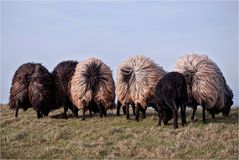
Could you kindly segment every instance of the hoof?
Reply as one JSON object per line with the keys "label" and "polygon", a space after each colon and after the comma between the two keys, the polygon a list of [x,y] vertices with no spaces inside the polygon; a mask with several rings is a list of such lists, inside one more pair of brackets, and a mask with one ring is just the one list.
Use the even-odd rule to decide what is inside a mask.
{"label": "hoof", "polygon": [[173,129],[177,129],[178,127],[178,125],[177,125],[173,127],[175,128]]}

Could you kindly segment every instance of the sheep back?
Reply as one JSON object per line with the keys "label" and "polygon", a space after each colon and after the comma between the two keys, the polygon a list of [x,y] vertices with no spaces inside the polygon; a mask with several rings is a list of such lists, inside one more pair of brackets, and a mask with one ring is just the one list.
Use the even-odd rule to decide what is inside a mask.
{"label": "sheep back", "polygon": [[185,77],[180,73],[178,72],[170,72],[165,75],[165,76],[161,78],[156,87],[156,98],[159,105],[168,105],[173,106],[173,103],[178,106],[182,106],[182,105],[186,106],[188,101],[187,90],[187,85]]}

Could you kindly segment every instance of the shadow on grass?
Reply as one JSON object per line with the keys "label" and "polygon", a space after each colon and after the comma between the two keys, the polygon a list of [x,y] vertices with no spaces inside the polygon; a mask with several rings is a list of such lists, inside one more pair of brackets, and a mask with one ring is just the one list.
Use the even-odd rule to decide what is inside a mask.
{"label": "shadow on grass", "polygon": [[[64,116],[64,113],[58,113],[60,114],[55,114],[51,116],[49,116],[50,118],[57,119],[66,119]],[[75,115],[71,114],[67,114],[67,119],[75,118],[77,118]]]}
{"label": "shadow on grass", "polygon": [[238,112],[232,112],[234,113],[230,113],[228,117],[222,117],[224,116],[217,117],[217,114],[215,118],[216,119],[208,118],[207,121],[209,123],[218,123],[233,124],[238,124],[238,117],[239,119],[238,114]]}
{"label": "shadow on grass", "polygon": [[[65,119],[64,114],[65,113],[60,113],[50,116],[50,118],[57,119]],[[67,114],[67,118],[70,119],[75,118],[80,119],[82,118],[82,114],[79,114],[83,112],[81,112],[77,113],[80,115],[77,116],[73,114]],[[88,112],[87,112],[85,116],[86,119],[91,118],[96,118],[94,117],[101,118],[99,113],[94,113],[93,111],[92,116],[92,117],[90,116]],[[103,116],[102,118],[117,117],[115,113],[108,113],[106,117]]]}
{"label": "shadow on grass", "polygon": [[[204,124],[213,123],[219,123],[234,124],[238,124],[239,122],[239,109],[235,108],[233,109],[232,109],[228,117],[223,117],[221,113],[216,115],[215,116],[214,120],[210,114],[206,113],[206,123]],[[195,121],[193,122],[190,121],[190,119],[192,112],[191,110],[188,110],[186,114],[187,120],[187,122],[192,123],[202,123],[203,125],[202,116],[202,110],[198,109],[198,110],[195,115]],[[153,111],[149,111],[151,112],[146,113],[146,119],[149,116],[154,116],[158,117],[158,113],[157,112],[152,110]],[[181,119],[181,115],[179,110],[178,117],[178,121],[182,120]],[[173,119],[169,120],[172,121],[172,120]]]}

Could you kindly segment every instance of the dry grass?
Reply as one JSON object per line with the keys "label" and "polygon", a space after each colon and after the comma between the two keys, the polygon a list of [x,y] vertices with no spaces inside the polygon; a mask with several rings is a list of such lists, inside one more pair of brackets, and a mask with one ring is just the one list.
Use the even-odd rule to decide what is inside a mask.
{"label": "dry grass", "polygon": [[14,112],[9,110],[6,105],[1,105],[0,111],[1,115],[1,159],[80,159],[104,158],[108,159],[121,158],[140,158],[147,159],[151,158],[184,159],[210,159],[214,158],[227,159],[238,159],[238,108],[232,110],[231,114],[227,119],[218,114],[216,119],[211,119],[207,114],[208,124],[203,124],[201,120],[201,112],[198,111],[196,117],[199,120],[193,124],[188,121],[186,128],[173,129],[171,120],[169,125],[160,127],[156,126],[157,122],[157,114],[153,112],[149,112],[146,118],[137,122],[132,120],[128,121],[124,116],[116,117],[112,112],[108,117],[99,119],[99,115],[93,118],[88,118],[84,121],[70,116],[68,120],[63,119],[61,114],[64,110],[60,110],[50,113],[49,117],[37,120],[35,112],[31,109],[24,113],[20,110],[18,119],[14,117]]}

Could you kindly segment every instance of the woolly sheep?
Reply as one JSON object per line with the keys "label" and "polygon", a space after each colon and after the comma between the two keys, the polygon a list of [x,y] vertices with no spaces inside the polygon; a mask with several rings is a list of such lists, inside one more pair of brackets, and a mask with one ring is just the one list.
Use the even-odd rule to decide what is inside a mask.
{"label": "woolly sheep", "polygon": [[115,87],[112,75],[112,72],[110,68],[104,63],[100,60],[95,58],[89,58],[89,59],[79,62],[76,67],[75,72],[72,78],[71,83],[71,95],[73,102],[76,106],[79,109],[83,109],[83,116],[82,120],[86,119],[85,118],[85,113],[86,109],[90,107],[90,102],[96,103],[100,113],[101,118],[103,113],[105,117],[106,115],[106,111],[108,108],[112,108],[114,106],[115,94]]}
{"label": "woolly sheep", "polygon": [[181,74],[177,72],[169,72],[162,78],[161,78],[156,87],[156,96],[158,108],[158,114],[159,118],[158,125],[161,125],[161,119],[163,118],[163,111],[165,111],[164,114],[167,114],[165,115],[164,115],[167,119],[164,118],[164,124],[167,124],[167,121],[172,117],[168,117],[168,116],[173,114],[170,113],[173,113],[174,122],[173,124],[174,128],[178,128],[178,110],[180,107],[181,113],[182,126],[186,126],[186,107],[188,99],[187,94],[187,84],[184,76]]}
{"label": "woolly sheep", "polygon": [[64,109],[64,116],[67,120],[67,111],[69,107],[75,115],[78,115],[78,110],[72,102],[70,93],[71,81],[73,75],[75,71],[75,68],[78,62],[76,61],[72,61],[68,60],[70,61],[64,61],[59,63],[54,69],[52,73],[55,89],[54,91],[55,95],[55,100],[54,109],[59,109],[57,108],[63,107]]}
{"label": "woolly sheep", "polygon": [[18,111],[21,107],[25,112],[28,108],[33,108],[37,113],[37,117],[40,118],[43,116],[47,116],[50,110],[52,103],[52,95],[53,83],[51,75],[46,68],[39,63],[26,63],[22,65],[21,65],[16,71],[13,78],[12,83],[10,90],[9,104],[10,108],[16,110],[15,115],[16,118],[18,115]]}
{"label": "woolly sheep", "polygon": [[121,63],[118,68],[116,84],[116,93],[117,99],[121,102],[123,106],[126,106],[126,118],[129,119],[129,105],[136,106],[136,115],[135,117],[138,122],[139,119],[139,111],[143,112],[143,117],[145,117],[145,111],[149,102],[155,97],[155,89],[156,85],[162,76],[166,73],[163,69],[163,68],[154,63],[152,60],[143,56],[133,56],[135,57],[130,57]]}
{"label": "woolly sheep", "polygon": [[211,60],[207,55],[201,55],[194,54],[190,55],[186,55],[177,59],[176,66],[175,70],[183,74],[186,78],[188,89],[189,103],[193,108],[193,112],[191,118],[194,121],[194,115],[197,109],[197,105],[201,105],[203,109],[203,122],[206,123],[205,110],[209,111],[212,115],[213,118],[216,113],[222,112],[224,116],[229,114],[232,103],[233,94],[231,89],[226,83],[226,81],[222,73],[216,63]]}

